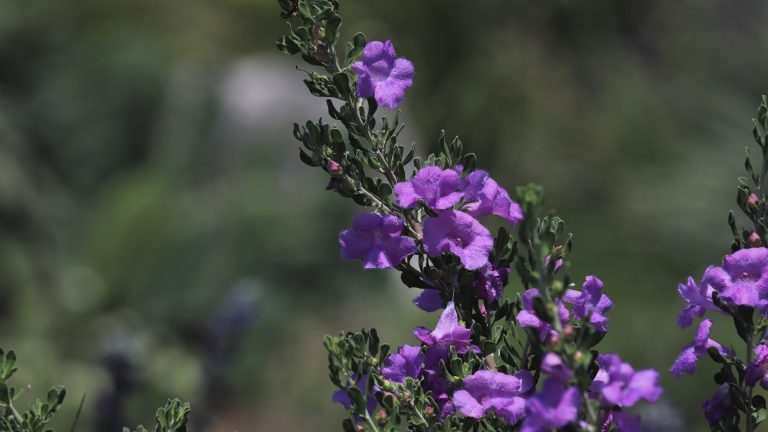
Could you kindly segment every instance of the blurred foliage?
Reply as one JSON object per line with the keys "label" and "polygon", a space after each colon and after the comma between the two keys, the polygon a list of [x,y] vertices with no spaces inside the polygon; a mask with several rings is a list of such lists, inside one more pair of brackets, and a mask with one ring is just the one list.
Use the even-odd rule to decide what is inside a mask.
{"label": "blurred foliage", "polygon": [[[385,272],[359,273],[356,263],[339,263],[335,235],[352,218],[352,207],[324,191],[320,176],[299,163],[289,124],[298,119],[319,116],[323,106],[310,107],[297,74],[273,48],[282,29],[273,0],[79,0],[0,0],[0,337],[27,361],[15,380],[40,388],[63,383],[72,397],[56,418],[71,420],[83,392],[88,394],[81,423],[83,430],[119,430],[117,424],[149,423],[148,412],[171,395],[191,400],[197,408],[190,419],[194,430],[335,430],[343,410],[331,404],[321,337],[344,328],[375,326],[394,344],[407,340],[409,326],[434,322],[407,303],[411,295]],[[763,2],[630,0],[462,1],[343,1],[346,36],[363,29],[370,39],[390,39],[416,66],[416,80],[405,105],[407,130],[426,153],[436,146],[440,128],[459,136],[502,185],[539,182],[576,235],[580,269],[600,275],[616,304],[611,333],[604,342],[640,367],[666,368],[689,337],[688,333],[658,330],[672,325],[680,306],[674,284],[728,252],[727,210],[734,206],[733,183],[750,140],[751,119],[768,71],[768,6]],[[665,379],[670,409],[645,416],[680,417],[698,431],[699,399],[686,396],[710,391],[711,383]]]}

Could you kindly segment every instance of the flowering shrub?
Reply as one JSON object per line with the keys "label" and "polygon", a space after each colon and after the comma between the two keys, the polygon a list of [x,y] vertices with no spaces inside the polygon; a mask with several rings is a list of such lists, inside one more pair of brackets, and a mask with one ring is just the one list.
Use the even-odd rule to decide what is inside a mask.
{"label": "flowering shrub", "polygon": [[690,276],[687,282],[678,286],[678,290],[686,305],[678,317],[678,325],[683,329],[708,313],[712,316],[723,315],[731,318],[736,332],[745,345],[742,349],[728,349],[709,337],[714,322],[708,318],[700,320],[693,342],[684,348],[670,369],[672,375],[694,374],[700,357],[709,357],[721,367],[714,377],[717,387],[712,397],[701,405],[713,431],[739,431],[743,420],[745,431],[752,431],[768,417],[765,397],[753,393],[757,384],[768,390],[768,342],[765,337],[768,326],[768,247],[768,225],[765,181],[768,174],[768,101],[764,96],[754,123],[754,137],[762,154],[760,173],[754,171],[748,147],[745,165],[747,177],[739,178],[737,204],[748,221],[748,227],[740,229],[732,211],[729,215],[729,224],[734,238],[730,254],[724,257],[722,265],[707,267],[698,283]]}
{"label": "flowering shrub", "polygon": [[[338,0],[279,0],[283,17],[290,22],[290,32],[277,41],[278,48],[287,54],[298,54],[317,71],[309,72],[304,82],[312,95],[325,98],[332,124],[320,121],[294,125],[294,136],[303,144],[299,154],[305,164],[325,170],[330,178],[327,188],[365,208],[339,236],[342,259],[360,260],[364,269],[395,269],[406,286],[421,290],[413,303],[427,312],[443,309],[434,329],[414,328],[415,341],[392,352],[374,329],[325,338],[331,380],[339,389],[331,398],[345,407],[350,415],[343,423],[344,431],[435,430],[496,430],[547,431],[553,429],[599,431],[640,431],[639,419],[625,411],[641,401],[654,402],[662,395],[656,370],[636,370],[615,354],[600,354],[596,348],[608,330],[608,314],[613,305],[597,276],[588,276],[578,291],[567,274],[573,244],[562,219],[544,211],[542,188],[532,185],[517,188],[513,196],[477,166],[476,155],[465,152],[460,139],[439,138],[441,151],[422,159],[396,141],[402,129],[398,113],[376,119],[380,107],[395,111],[414,82],[415,68],[411,61],[398,55],[392,42],[370,41],[359,33],[341,50],[338,43],[341,23]],[[506,225],[493,234],[478,219],[487,216],[500,217]],[[703,347],[693,344],[691,354],[694,359],[710,346],[706,336]],[[519,281],[505,296],[504,291],[513,273]],[[687,313],[702,314],[698,308]]]}

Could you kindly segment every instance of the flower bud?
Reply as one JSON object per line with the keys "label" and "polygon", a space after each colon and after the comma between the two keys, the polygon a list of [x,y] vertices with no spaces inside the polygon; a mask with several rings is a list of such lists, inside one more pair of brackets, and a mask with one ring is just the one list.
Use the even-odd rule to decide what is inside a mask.
{"label": "flower bud", "polygon": [[580,351],[576,351],[574,354],[574,359],[577,363],[582,361],[584,357],[583,353]]}
{"label": "flower bud", "polygon": [[750,194],[747,199],[747,204],[752,207],[756,207],[759,203],[759,197],[754,193],[750,193]]}
{"label": "flower bud", "polygon": [[326,35],[326,31],[324,27],[319,25],[315,25],[312,30],[313,36],[316,40],[322,40],[324,39]]}
{"label": "flower bud", "polygon": [[555,332],[554,332],[550,335],[549,342],[552,346],[553,344],[553,346],[558,344],[560,340],[559,334]]}
{"label": "flower bud", "polygon": [[376,412],[375,417],[376,421],[381,424],[385,423],[389,417],[385,410],[384,411],[383,409]]}
{"label": "flower bud", "polygon": [[327,170],[330,174],[335,175],[339,174],[342,172],[342,168],[340,164],[334,160],[333,161],[332,159],[327,162],[326,167]]}
{"label": "flower bud", "polygon": [[424,408],[424,413],[426,416],[430,416],[434,415],[434,409],[432,406],[428,406]]}
{"label": "flower bud", "polygon": [[575,332],[574,328],[571,324],[567,324],[563,329],[563,334],[566,338],[570,338],[574,336]]}
{"label": "flower bud", "polygon": [[359,423],[355,426],[355,428],[356,432],[365,432],[366,430],[365,426],[363,424]]}
{"label": "flower bud", "polygon": [[755,232],[754,231],[749,234],[749,235],[747,239],[748,244],[751,246],[756,247],[760,245],[761,243],[761,239],[759,235]]}
{"label": "flower bud", "polygon": [[330,57],[328,47],[324,44],[318,44],[316,50],[316,58],[321,61],[326,62],[330,60]]}

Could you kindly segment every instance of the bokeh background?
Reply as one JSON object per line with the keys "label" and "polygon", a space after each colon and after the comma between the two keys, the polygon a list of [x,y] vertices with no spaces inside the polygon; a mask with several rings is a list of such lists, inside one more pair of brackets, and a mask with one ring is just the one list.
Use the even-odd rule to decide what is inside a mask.
{"label": "bokeh background", "polygon": [[[392,344],[409,342],[412,325],[432,326],[438,316],[422,313],[409,303],[415,294],[399,284],[394,272],[370,272],[338,258],[336,235],[359,209],[324,189],[325,175],[300,164],[290,124],[323,115],[323,102],[305,93],[298,59],[279,55],[273,44],[284,28],[274,0],[0,0],[0,345],[16,350],[22,365],[15,384],[43,396],[47,385],[66,384],[70,397],[56,424],[68,428],[82,396],[87,393],[79,430],[118,431],[121,424],[151,423],[154,408],[173,395],[192,401],[195,431],[338,431],[344,411],[331,403],[322,335],[373,326]],[[637,366],[666,370],[693,332],[676,329],[677,283],[719,261],[730,245],[726,217],[735,200],[735,178],[741,174],[744,146],[751,144],[751,117],[768,83],[768,4],[758,0],[686,0],[406,1],[342,0],[345,37],[362,30],[372,39],[392,38],[399,52],[416,63],[416,80],[404,106],[408,141],[417,141],[423,154],[434,149],[440,129],[459,136],[499,182],[510,187],[532,181],[545,185],[549,201],[575,234],[574,277],[598,273],[616,303],[604,349],[617,351]],[[707,373],[677,380],[664,373],[665,399],[645,415],[654,431],[704,430],[699,405],[715,389]],[[726,322],[715,331],[723,341],[733,340]]]}

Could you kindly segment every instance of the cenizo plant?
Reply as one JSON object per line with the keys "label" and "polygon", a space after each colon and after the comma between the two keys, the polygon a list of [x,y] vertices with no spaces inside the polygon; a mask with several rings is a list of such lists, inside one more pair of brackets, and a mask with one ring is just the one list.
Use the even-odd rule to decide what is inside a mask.
{"label": "cenizo plant", "polygon": [[[608,329],[608,314],[613,305],[599,277],[589,275],[579,289],[567,274],[573,243],[562,219],[544,210],[542,189],[535,185],[519,186],[512,195],[485,171],[478,168],[475,154],[465,152],[461,140],[439,136],[440,151],[421,159],[413,148],[397,144],[402,128],[398,108],[416,79],[414,63],[396,51],[393,41],[370,41],[359,32],[346,44],[339,43],[341,23],[338,0],[279,0],[282,16],[289,22],[289,32],[278,40],[277,47],[287,54],[299,54],[312,68],[303,81],[311,94],[325,99],[331,121],[318,120],[294,125],[294,136],[303,144],[298,155],[305,164],[323,169],[329,177],[327,188],[365,208],[339,236],[341,258],[361,261],[364,269],[395,269],[406,286],[421,290],[413,303],[427,312],[443,310],[433,329],[422,327],[413,330],[414,344],[401,346],[395,351],[381,342],[375,329],[325,338],[331,380],[338,389],[331,398],[348,409],[349,416],[342,424],[344,431],[378,431],[521,430],[640,431],[640,419],[626,411],[641,401],[654,402],[662,395],[656,370],[636,370],[615,354],[601,354],[597,348]],[[479,219],[488,216],[500,217],[505,226],[493,234]],[[381,107],[394,113],[377,117]],[[519,283],[509,283],[514,274]]]}
{"label": "cenizo plant", "polygon": [[[689,327],[696,319],[701,318],[693,341],[684,348],[669,371],[676,376],[695,373],[700,357],[710,358],[721,367],[713,378],[717,386],[712,397],[703,403],[702,408],[713,431],[753,431],[768,418],[765,398],[753,392],[758,384],[764,389],[768,389],[768,341],[765,334],[768,329],[768,247],[768,204],[766,191],[768,172],[768,101],[764,95],[754,120],[753,136],[761,152],[761,171],[755,172],[748,146],[745,164],[747,176],[738,179],[737,204],[748,222],[746,227],[740,228],[733,211],[729,213],[728,220],[734,239],[731,246],[731,253],[723,258],[722,265],[707,266],[698,284],[692,276],[677,288],[686,305],[677,319],[681,328]],[[745,346],[738,348],[725,347],[709,337],[714,321],[703,316],[707,315],[725,315],[731,319],[735,330]]]}

